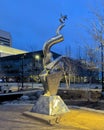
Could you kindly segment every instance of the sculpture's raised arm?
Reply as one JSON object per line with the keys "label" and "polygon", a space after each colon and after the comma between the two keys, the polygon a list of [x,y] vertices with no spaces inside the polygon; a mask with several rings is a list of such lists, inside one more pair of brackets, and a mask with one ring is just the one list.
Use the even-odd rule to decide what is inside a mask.
{"label": "sculpture's raised arm", "polygon": [[52,38],[45,42],[43,49],[44,58],[43,61],[44,67],[51,62],[52,56],[52,55],[50,51],[51,47],[56,44],[63,41],[64,39],[62,34],[60,34],[61,29],[64,27],[64,22],[67,17],[65,16],[61,16],[61,18],[59,20],[61,24],[59,25],[56,31],[56,36],[52,37]]}

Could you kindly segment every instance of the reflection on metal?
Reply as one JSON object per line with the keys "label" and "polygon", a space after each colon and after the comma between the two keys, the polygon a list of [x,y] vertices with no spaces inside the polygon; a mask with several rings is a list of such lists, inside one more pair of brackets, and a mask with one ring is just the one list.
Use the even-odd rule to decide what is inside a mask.
{"label": "reflection on metal", "polygon": [[69,110],[67,106],[66,106],[64,102],[60,97],[61,96],[40,96],[40,97],[34,106],[31,111],[37,113],[48,115],[55,116],[53,115],[58,115],[64,113],[69,112]]}
{"label": "reflection on metal", "polygon": [[60,30],[64,27],[64,24],[61,24],[58,28],[56,32],[57,35],[54,37],[53,37],[47,41],[44,45],[43,50],[44,57],[43,64],[44,62],[44,67],[51,62],[52,57],[52,53],[50,52],[50,48],[55,44],[60,42],[64,40],[63,36],[60,34],[59,35]]}
{"label": "reflection on metal", "polygon": [[42,82],[44,87],[45,93],[44,95],[47,96],[52,96],[57,94],[57,91],[60,81],[65,74],[69,71],[69,59],[67,57],[61,56],[55,60],[53,62],[52,59],[52,53],[50,51],[51,47],[56,44],[64,40],[63,36],[64,35],[60,34],[60,30],[64,27],[64,22],[67,17],[66,16],[62,16],[59,20],[61,23],[57,29],[56,31],[56,35],[57,36],[53,37],[47,41],[44,45],[43,49],[44,59],[43,58],[44,69],[39,76],[40,76],[41,82]]}

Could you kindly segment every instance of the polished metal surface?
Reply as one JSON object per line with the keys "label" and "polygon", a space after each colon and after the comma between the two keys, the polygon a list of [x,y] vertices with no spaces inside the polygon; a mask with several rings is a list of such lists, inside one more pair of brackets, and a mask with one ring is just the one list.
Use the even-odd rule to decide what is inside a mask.
{"label": "polished metal surface", "polygon": [[63,24],[59,25],[59,26],[56,31],[56,36],[52,37],[52,38],[45,42],[43,49],[44,59],[43,61],[44,65],[45,66],[51,62],[52,55],[50,51],[51,47],[56,44],[63,41],[64,39],[63,35],[60,34],[60,30],[64,27],[64,24]]}
{"label": "polished metal surface", "polygon": [[61,29],[64,27],[64,23],[66,18],[66,16],[62,16],[59,20],[61,24],[58,27],[56,31],[56,36],[53,37],[47,41],[45,43],[43,47],[43,52],[44,56],[43,61],[44,69],[39,76],[40,76],[41,82],[43,83],[44,91],[45,89],[45,94],[43,95],[48,96],[56,95],[57,93],[58,88],[60,83],[60,81],[65,73],[66,69],[63,67],[66,66],[68,67],[65,67],[69,69],[69,62],[67,65],[68,58],[67,58],[63,56],[61,56],[53,61],[52,59],[52,55],[51,50],[50,50],[52,46],[58,43],[63,41],[64,39],[63,35],[61,34],[60,33]]}
{"label": "polished metal surface", "polygon": [[53,96],[46,96],[42,95],[38,100],[38,102],[36,102],[36,103],[33,107],[31,111],[33,114],[33,112],[36,113],[47,115],[55,116],[58,115],[63,114],[67,112],[69,112],[69,110],[65,103],[64,102],[60,97],[60,96],[57,95]]}

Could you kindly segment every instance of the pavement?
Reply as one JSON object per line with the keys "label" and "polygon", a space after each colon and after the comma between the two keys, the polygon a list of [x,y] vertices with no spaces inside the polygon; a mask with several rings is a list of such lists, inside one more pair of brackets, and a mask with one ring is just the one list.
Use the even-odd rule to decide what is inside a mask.
{"label": "pavement", "polygon": [[44,121],[46,117],[45,117],[41,115],[39,118],[43,120],[39,120],[38,118],[35,118],[34,114],[31,114],[31,116],[27,116],[22,113],[26,112],[30,113],[32,112],[29,112],[33,106],[33,104],[27,104],[11,105],[7,104],[9,105],[0,105],[0,130],[104,130],[104,115],[103,111],[98,111],[91,109],[83,109],[79,107],[70,107],[70,112],[60,116],[60,123],[52,125],[51,126],[48,122]]}
{"label": "pavement", "polygon": [[[33,118],[27,117],[29,116],[25,116],[22,114],[26,111],[30,111],[33,105],[27,104],[29,105],[22,105],[18,104],[20,105],[0,105],[0,130],[54,130],[52,129],[57,130],[69,130],[69,129],[69,127],[65,126],[67,127],[63,126],[55,125],[54,126],[50,125],[47,123],[43,121],[38,120]],[[74,130],[75,129],[70,129],[70,130]]]}

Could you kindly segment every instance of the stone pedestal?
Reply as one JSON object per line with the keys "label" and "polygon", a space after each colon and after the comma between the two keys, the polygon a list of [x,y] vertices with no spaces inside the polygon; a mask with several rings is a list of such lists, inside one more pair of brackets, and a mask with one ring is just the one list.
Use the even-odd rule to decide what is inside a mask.
{"label": "stone pedestal", "polygon": [[40,96],[40,97],[36,103],[33,107],[31,111],[32,112],[39,113],[39,114],[54,115],[62,114],[68,112],[69,112],[69,110],[65,103],[63,101],[60,97],[60,96],[57,95],[53,96],[45,96],[44,95]]}

